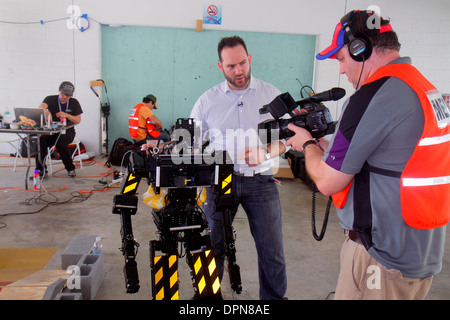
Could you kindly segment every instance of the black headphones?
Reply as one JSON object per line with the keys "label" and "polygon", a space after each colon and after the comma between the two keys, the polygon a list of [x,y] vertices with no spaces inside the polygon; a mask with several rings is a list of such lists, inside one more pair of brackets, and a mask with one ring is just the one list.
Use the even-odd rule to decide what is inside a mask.
{"label": "black headphones", "polygon": [[367,18],[361,19],[367,16],[367,13],[363,11],[351,11],[342,18],[340,22],[344,30],[349,41],[348,46],[349,53],[351,58],[356,61],[361,62],[369,59],[372,53],[373,48],[372,43],[368,36],[363,33],[367,28]]}

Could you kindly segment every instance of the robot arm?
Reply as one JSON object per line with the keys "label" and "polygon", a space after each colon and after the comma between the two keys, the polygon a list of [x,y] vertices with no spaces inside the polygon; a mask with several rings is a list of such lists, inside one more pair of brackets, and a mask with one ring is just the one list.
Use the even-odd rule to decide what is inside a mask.
{"label": "robot arm", "polygon": [[124,270],[123,268],[127,293],[134,293],[138,292],[140,287],[136,259],[137,250],[140,244],[135,239],[133,234],[131,216],[137,214],[138,198],[136,194],[137,189],[146,165],[145,156],[136,152],[135,156],[130,158],[134,163],[126,170],[126,174],[122,183],[120,194],[114,196],[113,203],[113,208],[112,212],[115,214],[120,214],[121,220],[121,233],[122,245],[120,249],[124,257],[125,261]]}
{"label": "robot arm", "polygon": [[121,218],[121,228],[122,246],[120,249],[125,259],[124,274],[127,291],[127,293],[135,293],[139,291],[139,280],[136,260],[136,255],[139,244],[135,241],[132,229],[131,215],[135,214],[137,210],[137,197],[134,195],[128,195],[121,194],[114,196],[113,213],[120,214]]}
{"label": "robot arm", "polygon": [[240,272],[240,268],[236,261],[235,231],[232,225],[232,214],[235,207],[233,195],[222,192],[225,190],[219,190],[218,195],[216,198],[215,203],[216,211],[222,212],[222,224],[223,228],[224,240],[225,253],[227,260],[229,277],[232,290],[239,294],[242,292],[242,286]]}
{"label": "robot arm", "polygon": [[[229,277],[232,290],[239,294],[242,292],[241,278],[240,273],[240,268],[236,261],[235,231],[232,225],[232,218],[233,212],[236,208],[236,203],[232,191],[232,185],[233,165],[222,165],[219,172],[219,182],[212,188],[217,194],[215,201],[215,210],[222,213],[222,225],[223,229],[225,253],[227,260]],[[223,163],[227,163],[227,155],[223,154]]]}

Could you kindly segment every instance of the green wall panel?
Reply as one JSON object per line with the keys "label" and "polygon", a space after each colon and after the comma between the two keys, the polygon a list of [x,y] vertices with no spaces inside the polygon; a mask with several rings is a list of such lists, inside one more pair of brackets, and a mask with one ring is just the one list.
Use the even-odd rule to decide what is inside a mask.
{"label": "green wall panel", "polygon": [[188,117],[195,102],[204,91],[224,80],[223,76],[217,65],[218,60],[217,45],[221,38],[226,36],[239,35],[245,40],[249,52],[252,56],[252,75],[273,84],[283,92],[289,91],[295,99],[300,99],[300,85],[297,78],[305,85],[312,85],[316,36],[304,35],[244,32],[218,31],[205,30],[201,32],[187,29],[129,26],[117,28],[102,26],[102,76],[107,88],[107,93],[111,106],[109,121],[109,150],[117,137],[131,138],[128,133],[128,116],[131,108],[141,101],[144,96],[152,92],[158,99],[158,108],[155,112],[168,130],[178,118]]}

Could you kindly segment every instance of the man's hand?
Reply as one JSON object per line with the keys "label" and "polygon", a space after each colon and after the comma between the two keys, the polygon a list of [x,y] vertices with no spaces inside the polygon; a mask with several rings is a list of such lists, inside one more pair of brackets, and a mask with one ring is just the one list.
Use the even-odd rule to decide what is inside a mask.
{"label": "man's hand", "polygon": [[72,115],[68,113],[64,112],[61,111],[61,112],[56,113],[57,118],[60,119],[62,117],[67,117],[65,118],[75,124],[79,124],[81,121],[81,114],[79,115]]}
{"label": "man's hand", "polygon": [[265,156],[267,152],[263,149],[258,148],[254,147],[251,147],[246,149],[244,153],[238,157],[238,161],[239,160],[245,159],[246,164],[250,167],[259,165],[265,160]]}
{"label": "man's hand", "polygon": [[292,149],[296,151],[303,151],[302,148],[303,144],[307,141],[313,139],[311,134],[306,129],[296,126],[292,124],[289,124],[287,128],[295,133],[295,135],[285,142],[287,146],[292,146]]}
{"label": "man's hand", "polygon": [[66,117],[67,119],[67,113],[63,112],[58,112],[57,114],[56,112],[56,116],[59,120],[61,117]]}

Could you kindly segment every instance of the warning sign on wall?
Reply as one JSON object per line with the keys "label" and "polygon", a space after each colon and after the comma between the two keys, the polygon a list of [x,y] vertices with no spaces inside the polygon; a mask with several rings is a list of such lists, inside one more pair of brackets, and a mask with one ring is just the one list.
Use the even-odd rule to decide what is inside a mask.
{"label": "warning sign on wall", "polygon": [[207,5],[204,7],[203,18],[203,24],[214,24],[221,25],[222,21],[222,6],[220,5]]}

